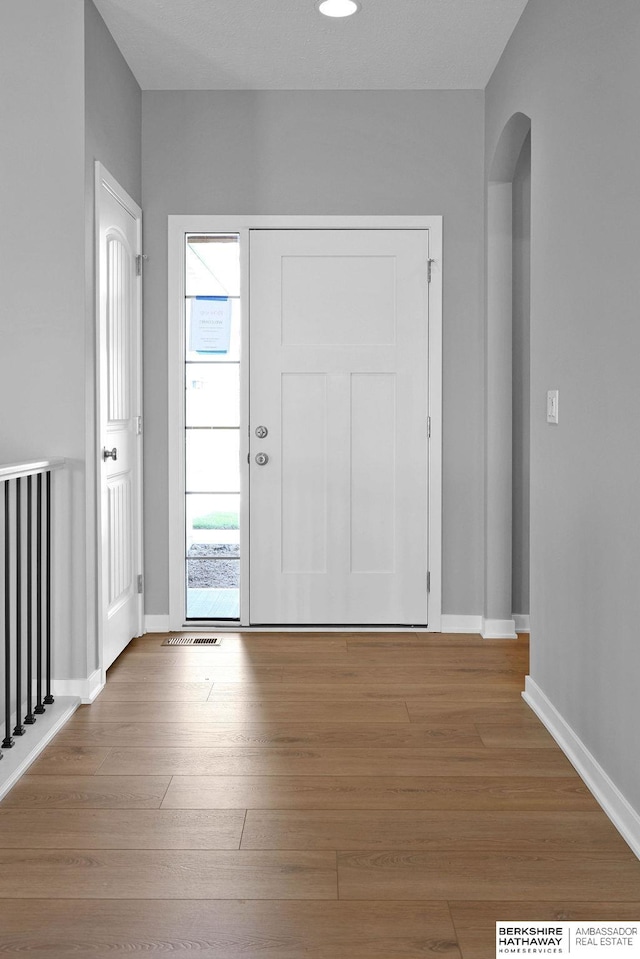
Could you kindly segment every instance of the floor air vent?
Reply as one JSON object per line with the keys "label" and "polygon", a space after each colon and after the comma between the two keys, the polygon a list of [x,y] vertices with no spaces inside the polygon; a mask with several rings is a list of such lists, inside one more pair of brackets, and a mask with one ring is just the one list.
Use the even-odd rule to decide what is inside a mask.
{"label": "floor air vent", "polygon": [[220,646],[222,642],[221,638],[217,637],[193,637],[178,636],[165,639],[162,644],[168,646]]}

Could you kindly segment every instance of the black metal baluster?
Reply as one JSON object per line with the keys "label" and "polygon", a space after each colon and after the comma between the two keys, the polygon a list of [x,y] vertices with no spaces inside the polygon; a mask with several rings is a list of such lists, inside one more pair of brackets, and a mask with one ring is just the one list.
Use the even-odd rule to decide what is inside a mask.
{"label": "black metal baluster", "polygon": [[10,643],[11,620],[10,609],[10,486],[9,481],[5,481],[4,487],[4,523],[5,545],[4,555],[5,567],[5,665],[5,737],[2,743],[2,748],[10,748],[15,744],[10,735],[11,711],[11,666]]}
{"label": "black metal baluster", "polygon": [[[5,526],[4,531],[5,541],[7,537],[6,522],[6,515],[5,517]],[[5,632],[4,641],[8,643],[8,637],[6,634],[6,622],[5,625]],[[3,759],[2,754],[0,750],[0,759]],[[5,611],[6,609],[6,602],[5,604]]]}
{"label": "black metal baluster", "polygon": [[32,489],[32,478],[30,474],[27,478],[27,665],[27,710],[24,720],[25,725],[35,724],[36,719],[32,711],[33,660],[32,649],[32,618],[33,594],[32,571],[33,562],[32,549],[32,508],[33,504]]}
{"label": "black metal baluster", "polygon": [[44,704],[54,704],[54,698],[51,692],[51,675],[52,671],[51,652],[51,531],[51,472],[47,470],[46,477],[46,694],[44,698]]}
{"label": "black metal baluster", "polygon": [[36,668],[37,678],[36,705],[33,712],[37,715],[42,714],[46,711],[42,701],[42,474],[38,472],[36,491],[37,495],[36,528],[36,611],[37,615],[36,632]]}
{"label": "black metal baluster", "polygon": [[22,480],[19,476],[16,480],[16,613],[16,724],[13,731],[13,736],[22,736],[26,731],[20,720],[22,701],[22,538],[21,495]]}

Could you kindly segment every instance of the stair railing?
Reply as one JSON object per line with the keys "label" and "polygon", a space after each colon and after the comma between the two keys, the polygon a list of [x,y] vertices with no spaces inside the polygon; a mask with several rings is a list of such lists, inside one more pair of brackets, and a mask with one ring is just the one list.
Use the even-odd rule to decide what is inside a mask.
{"label": "stair railing", "polygon": [[0,466],[0,522],[2,537],[0,561],[4,567],[0,592],[3,610],[0,625],[3,631],[0,646],[0,668],[5,672],[0,686],[0,713],[4,713],[4,732],[0,752],[15,745],[15,737],[21,737],[54,700],[51,687],[52,657],[52,472],[65,464],[63,459]]}

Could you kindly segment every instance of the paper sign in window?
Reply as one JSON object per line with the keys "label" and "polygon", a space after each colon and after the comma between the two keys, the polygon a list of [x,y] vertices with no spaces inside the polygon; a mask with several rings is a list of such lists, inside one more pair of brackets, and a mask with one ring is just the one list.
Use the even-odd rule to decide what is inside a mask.
{"label": "paper sign in window", "polygon": [[191,302],[190,342],[189,348],[192,352],[209,353],[224,353],[229,352],[231,324],[231,302],[228,297],[205,296],[196,296]]}

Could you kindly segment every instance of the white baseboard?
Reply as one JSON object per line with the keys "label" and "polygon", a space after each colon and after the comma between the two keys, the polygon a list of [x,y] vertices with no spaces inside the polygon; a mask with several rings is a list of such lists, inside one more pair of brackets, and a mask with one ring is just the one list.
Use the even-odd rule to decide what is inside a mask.
{"label": "white baseboard", "polygon": [[522,696],[548,730],[577,771],[604,811],[638,858],[640,859],[640,815],[630,804],[573,730],[531,677],[527,675]]}
{"label": "white baseboard", "polygon": [[[514,620],[518,623],[518,632],[528,632],[528,617],[516,617],[512,620],[486,620],[480,615],[441,614],[441,633],[471,633],[482,634],[484,638],[517,638]],[[248,627],[237,624],[189,623],[183,629],[221,631],[225,629],[234,631],[251,629],[252,632],[288,631],[301,632],[311,632],[316,631],[327,632],[331,631],[331,627],[273,627]],[[146,614],[144,618],[144,628],[146,633],[164,633],[170,631],[168,614]],[[349,630],[355,632],[366,632],[373,631],[373,627],[357,627],[335,626],[333,630],[342,632]],[[388,630],[392,627],[376,627],[382,630]],[[406,627],[411,631],[417,631],[418,628]]]}
{"label": "white baseboard", "polygon": [[441,629],[442,633],[480,633],[482,626],[482,617],[474,615],[442,614],[441,621]]}
{"label": "white baseboard", "polygon": [[52,679],[52,687],[54,696],[74,696],[79,698],[83,704],[90,704],[96,697],[105,685],[101,669],[96,669],[87,679]]}
{"label": "white baseboard", "polygon": [[3,798],[72,715],[80,704],[80,698],[62,696],[56,698],[54,703],[46,706],[45,713],[37,716],[35,725],[29,726],[24,736],[15,737],[15,745],[10,749],[3,749],[0,764],[0,799]]}
{"label": "white baseboard", "polygon": [[482,618],[481,636],[485,639],[517,639],[517,635],[514,620],[510,619],[500,620]]}
{"label": "white baseboard", "polygon": [[480,633],[483,639],[518,639],[518,633],[529,633],[529,616],[515,616],[511,619],[486,619],[482,616],[462,616],[455,613],[442,613],[442,633]]}
{"label": "white baseboard", "polygon": [[[422,633],[437,632],[429,626],[405,626],[393,625],[371,626],[339,625],[325,625],[319,626],[295,625],[258,626],[236,623],[196,620],[183,624],[181,630],[187,632],[211,632],[222,633],[226,632],[239,633],[297,633],[316,633],[321,634],[349,632],[354,634],[371,633]],[[160,633],[173,632],[163,617],[145,617],[145,632],[152,633]],[[163,621],[160,625],[157,620]],[[459,630],[447,630],[453,632]]]}

